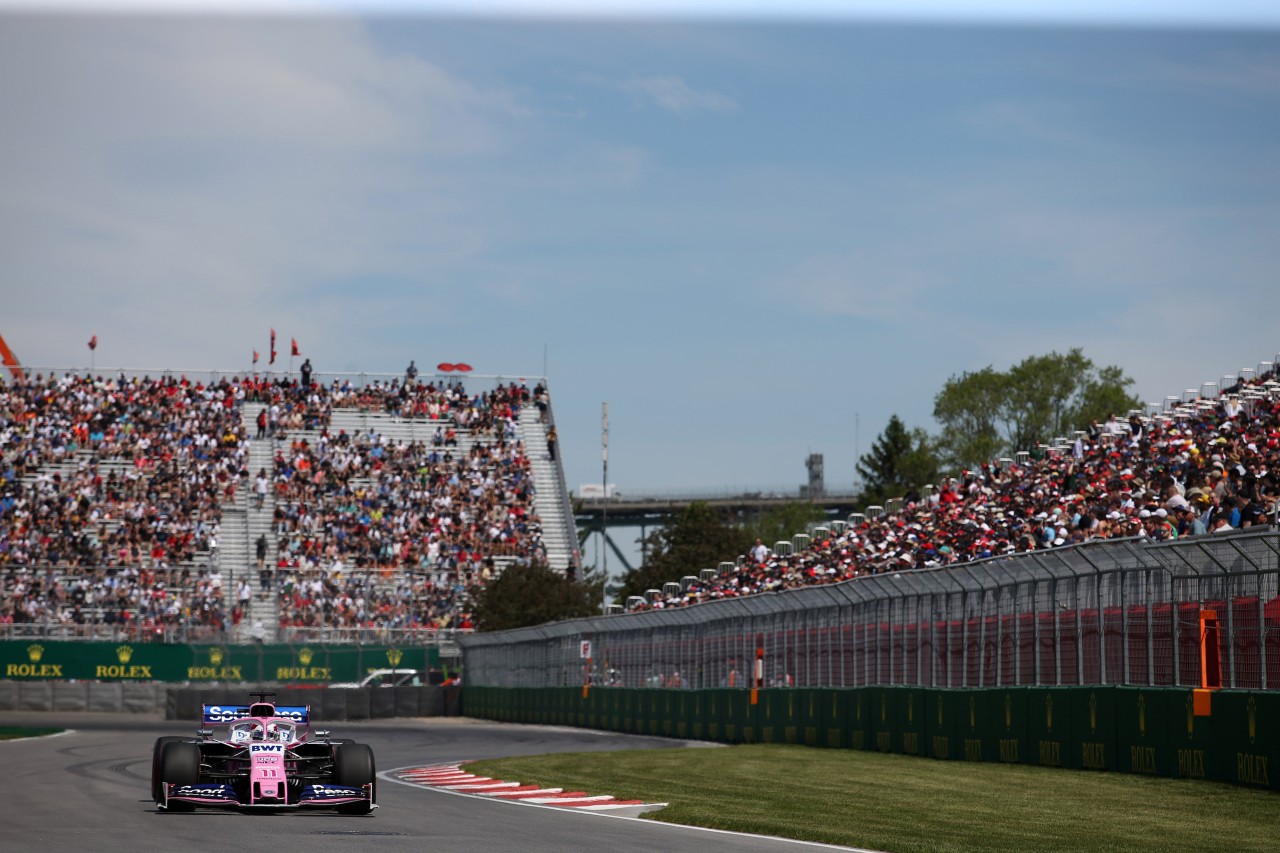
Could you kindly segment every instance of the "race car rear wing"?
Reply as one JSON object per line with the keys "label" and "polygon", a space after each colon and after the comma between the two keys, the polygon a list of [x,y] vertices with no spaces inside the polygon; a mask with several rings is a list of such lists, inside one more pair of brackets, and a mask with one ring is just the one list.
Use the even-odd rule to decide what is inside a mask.
{"label": "race car rear wing", "polygon": [[[202,723],[206,725],[213,724],[225,724],[248,718],[250,714],[250,706],[202,705]],[[300,724],[309,724],[309,706],[275,706],[275,716]]]}

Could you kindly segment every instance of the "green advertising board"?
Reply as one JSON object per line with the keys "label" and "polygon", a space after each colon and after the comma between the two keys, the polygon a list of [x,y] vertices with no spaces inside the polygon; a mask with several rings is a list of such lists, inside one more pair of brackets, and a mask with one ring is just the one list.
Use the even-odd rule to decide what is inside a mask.
{"label": "green advertising board", "polygon": [[437,647],[411,647],[308,644],[198,645],[124,642],[119,643],[29,640],[25,641],[0,641],[0,671],[7,680],[69,680],[195,682],[250,682],[321,686],[336,682],[356,682],[376,669],[426,669],[440,666]]}
{"label": "green advertising board", "polygon": [[[1193,690],[1100,685],[1080,687],[1011,687],[974,690],[914,687],[762,689],[753,705],[750,690],[593,689],[587,698],[580,688],[468,688],[463,693],[467,715],[530,722],[567,719],[575,724],[681,737],[690,735],[731,743],[756,742],[801,743],[934,757],[938,759],[996,762],[1222,781],[1263,788],[1280,789],[1280,728],[1270,724],[1280,718],[1280,692],[1213,690],[1207,715],[1197,715]],[[25,666],[56,666],[63,677],[95,664],[110,648],[73,661],[64,645],[82,650],[83,644],[46,644]],[[351,668],[351,649],[342,649],[310,664]],[[129,665],[163,668],[160,656]],[[364,666],[379,652],[366,647],[362,659]]]}

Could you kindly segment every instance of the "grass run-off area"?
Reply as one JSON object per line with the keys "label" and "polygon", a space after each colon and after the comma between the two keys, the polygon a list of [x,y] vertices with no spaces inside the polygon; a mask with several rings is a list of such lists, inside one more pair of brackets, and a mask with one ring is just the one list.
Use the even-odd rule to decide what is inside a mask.
{"label": "grass run-off area", "polygon": [[1280,795],[1223,784],[1026,766],[952,762],[870,752],[775,745],[748,745],[732,747],[561,754],[468,763],[465,770],[492,778],[671,804],[648,818],[676,823],[891,851],[1131,851],[1276,850],[1280,844]]}
{"label": "grass run-off area", "polygon": [[0,726],[0,740],[9,740],[42,736],[56,733],[62,730],[57,728],[37,728],[6,726]]}

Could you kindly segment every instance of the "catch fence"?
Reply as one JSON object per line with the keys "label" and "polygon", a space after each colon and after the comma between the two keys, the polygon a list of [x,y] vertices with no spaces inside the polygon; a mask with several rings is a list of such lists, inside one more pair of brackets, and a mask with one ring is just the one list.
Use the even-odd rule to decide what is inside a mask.
{"label": "catch fence", "polygon": [[1109,540],[928,570],[880,574],[839,583],[714,601],[685,607],[567,621],[543,626],[460,638],[469,684],[496,687],[609,686],[630,687],[820,687],[907,686],[965,688],[1015,686],[1121,685],[1198,687],[1216,677],[1223,688],[1280,689],[1280,535],[1273,531],[1209,535],[1158,544],[1139,539]]}

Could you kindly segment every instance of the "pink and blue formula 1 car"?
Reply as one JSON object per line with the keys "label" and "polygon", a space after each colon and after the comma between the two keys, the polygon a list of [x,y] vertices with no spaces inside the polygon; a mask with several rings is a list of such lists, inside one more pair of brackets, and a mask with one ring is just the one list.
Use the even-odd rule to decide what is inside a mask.
{"label": "pink and blue formula 1 car", "polygon": [[375,766],[371,747],[348,740],[331,739],[327,731],[311,731],[309,706],[277,706],[266,700],[275,698],[273,693],[250,693],[255,701],[249,706],[203,705],[202,726],[196,738],[165,736],[157,739],[153,753],[152,794],[159,808],[169,811],[190,811],[198,807],[265,809],[322,808],[350,814],[369,814],[376,806]]}

